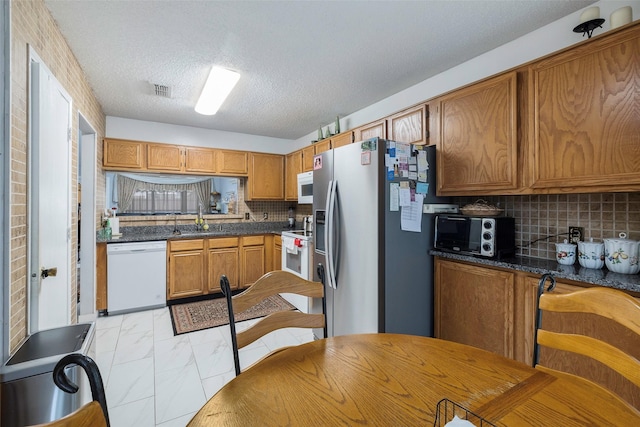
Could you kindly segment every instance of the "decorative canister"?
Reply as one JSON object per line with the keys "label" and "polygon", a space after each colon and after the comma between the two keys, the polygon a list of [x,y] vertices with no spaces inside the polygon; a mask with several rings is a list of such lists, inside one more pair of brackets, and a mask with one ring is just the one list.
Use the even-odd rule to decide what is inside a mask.
{"label": "decorative canister", "polygon": [[599,269],[603,267],[605,262],[604,249],[604,243],[600,242],[594,242],[592,237],[589,242],[584,242],[580,241],[577,243],[578,247],[578,259],[581,266],[586,268],[595,269]]}
{"label": "decorative canister", "polygon": [[613,238],[608,238],[604,239],[605,253],[605,264],[610,271],[623,274],[637,274],[640,270],[640,265],[638,262],[638,258],[640,250],[640,242],[626,238],[626,233],[619,233],[619,239]]}
{"label": "decorative canister", "polygon": [[565,238],[564,243],[556,243],[556,258],[558,263],[564,265],[572,265],[575,263],[576,253],[576,244],[570,244]]}

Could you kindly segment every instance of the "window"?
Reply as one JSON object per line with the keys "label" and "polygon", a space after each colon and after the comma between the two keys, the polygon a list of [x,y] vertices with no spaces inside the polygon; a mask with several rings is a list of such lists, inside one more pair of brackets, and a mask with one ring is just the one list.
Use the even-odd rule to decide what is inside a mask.
{"label": "window", "polygon": [[125,212],[131,214],[149,215],[158,214],[172,214],[176,213],[185,214],[193,214],[198,213],[199,202],[197,196],[194,191],[188,190],[181,191],[161,190],[139,190],[134,193],[130,208]]}
{"label": "window", "polygon": [[203,213],[214,214],[238,214],[238,194],[239,180],[235,178],[186,176],[178,175],[126,173],[120,172],[106,172],[106,209],[116,208],[119,215],[152,215],[197,214],[201,208]]}

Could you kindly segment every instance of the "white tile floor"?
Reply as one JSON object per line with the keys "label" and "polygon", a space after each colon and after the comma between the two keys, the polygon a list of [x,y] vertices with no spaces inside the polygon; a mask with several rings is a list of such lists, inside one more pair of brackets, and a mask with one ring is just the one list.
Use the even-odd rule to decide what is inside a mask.
{"label": "white tile floor", "polygon": [[[225,384],[235,377],[231,347],[229,327],[225,326],[174,336],[168,308],[128,314],[100,317],[96,321],[96,361],[100,369],[105,386],[110,419],[112,427],[155,427],[176,427],[185,426],[199,408]],[[240,351],[241,365],[243,369],[276,348],[307,342],[313,340],[311,331],[303,329],[288,329],[274,332]],[[238,323],[239,330],[257,320]]]}

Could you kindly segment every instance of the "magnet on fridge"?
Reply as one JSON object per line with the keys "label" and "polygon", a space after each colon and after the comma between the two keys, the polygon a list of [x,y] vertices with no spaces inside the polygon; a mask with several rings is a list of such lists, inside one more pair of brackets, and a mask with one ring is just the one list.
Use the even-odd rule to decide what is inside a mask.
{"label": "magnet on fridge", "polygon": [[361,165],[367,165],[371,164],[371,152],[369,151],[365,151],[361,153]]}

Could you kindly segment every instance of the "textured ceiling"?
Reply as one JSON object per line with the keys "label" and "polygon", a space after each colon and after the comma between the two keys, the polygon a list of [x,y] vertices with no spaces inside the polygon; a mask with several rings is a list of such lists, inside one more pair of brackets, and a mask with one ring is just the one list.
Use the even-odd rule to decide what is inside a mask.
{"label": "textured ceiling", "polygon": [[[336,116],[345,116],[595,2],[590,0],[450,1],[260,1],[44,0],[85,72],[106,115],[289,139],[297,139],[333,121]],[[240,71],[241,80],[215,116],[199,116],[193,109],[212,64]],[[152,83],[171,86],[171,98],[155,97]]]}

